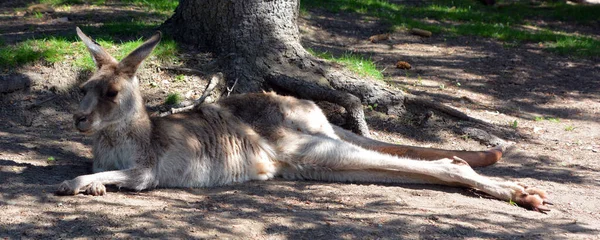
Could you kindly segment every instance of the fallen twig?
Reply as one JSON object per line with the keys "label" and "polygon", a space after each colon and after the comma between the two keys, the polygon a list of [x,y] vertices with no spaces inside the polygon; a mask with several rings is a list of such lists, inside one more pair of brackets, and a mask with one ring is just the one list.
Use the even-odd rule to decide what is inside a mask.
{"label": "fallen twig", "polygon": [[201,97],[193,101],[190,105],[177,108],[171,108],[169,111],[161,113],[159,116],[162,117],[172,114],[189,111],[199,104],[203,103],[210,94],[216,87],[220,81],[223,77],[223,73],[218,73],[213,75],[209,81],[209,83],[205,89]]}
{"label": "fallen twig", "polygon": [[227,96],[229,96],[234,89],[238,81],[238,78],[236,78],[232,86],[230,87],[232,88],[228,87],[227,88]]}
{"label": "fallen twig", "polygon": [[38,101],[27,106],[26,105],[26,109],[30,109],[41,106],[43,104],[53,100],[59,96],[54,95],[56,96],[53,96],[46,99]]}
{"label": "fallen twig", "polygon": [[440,103],[436,102],[426,99],[407,94],[405,100],[406,103],[413,104],[418,104],[430,108],[434,109],[449,115],[457,118],[461,120],[468,121],[484,125],[489,126],[490,124],[484,121],[471,117],[464,113],[460,111]]}
{"label": "fallen twig", "polygon": [[202,71],[195,69],[182,67],[168,66],[159,66],[158,68],[162,70],[175,71],[179,72],[183,72],[192,74],[201,75],[206,75],[206,73]]}
{"label": "fallen twig", "polygon": [[205,100],[208,96],[216,87],[223,78],[223,74],[219,72],[219,73],[213,75],[209,81],[209,83],[205,89],[201,97],[196,100],[195,99],[195,104],[199,104],[205,101]]}

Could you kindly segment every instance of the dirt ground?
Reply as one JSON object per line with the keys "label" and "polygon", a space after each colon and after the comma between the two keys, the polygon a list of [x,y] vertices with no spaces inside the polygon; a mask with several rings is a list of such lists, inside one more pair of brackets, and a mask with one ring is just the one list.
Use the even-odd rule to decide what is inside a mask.
{"label": "dirt ground", "polygon": [[[393,33],[390,40],[374,44],[367,41],[369,36],[386,31],[388,26],[376,20],[356,15],[312,12],[300,20],[304,46],[323,51],[362,53],[373,58],[382,69],[391,88],[426,97],[463,111],[476,118],[493,124],[504,130],[495,134],[516,144],[497,165],[475,170],[495,179],[509,179],[547,190],[554,204],[548,214],[526,210],[467,189],[427,185],[388,185],[279,181],[257,182],[207,189],[161,189],[139,192],[114,189],[105,196],[97,197],[83,195],[64,197],[53,195],[59,183],[90,171],[91,161],[90,140],[72,130],[71,114],[80,97],[73,85],[85,78],[66,63],[29,65],[3,73],[0,77],[21,77],[32,81],[28,89],[0,95],[0,238],[54,239],[59,238],[217,238],[246,239],[456,239],[599,239],[600,230],[600,60],[559,56],[542,50],[539,44],[511,46],[490,39],[437,35],[424,39],[402,31]],[[406,116],[389,116],[367,109],[368,118],[374,137],[390,142],[451,149],[480,150],[488,147],[457,131],[464,123],[436,112],[425,125],[416,123],[424,109],[417,109]],[[9,44],[42,34],[68,34],[76,25],[100,23],[114,16],[99,14],[90,19],[84,16],[92,7],[80,5],[48,15],[43,19],[27,18],[12,8],[26,6],[27,1],[0,3],[0,36]],[[198,76],[186,76],[186,81],[173,81],[175,75],[158,70],[156,63],[149,61],[139,73],[149,107],[156,110],[168,92],[179,91],[190,97],[201,93],[206,82]],[[144,16],[144,10],[123,6],[110,6],[110,8],[94,7],[94,11]],[[564,31],[600,33],[598,26],[582,26],[548,22]],[[393,67],[398,60],[409,62],[414,68],[406,71]],[[70,21],[51,21],[66,16]]]}

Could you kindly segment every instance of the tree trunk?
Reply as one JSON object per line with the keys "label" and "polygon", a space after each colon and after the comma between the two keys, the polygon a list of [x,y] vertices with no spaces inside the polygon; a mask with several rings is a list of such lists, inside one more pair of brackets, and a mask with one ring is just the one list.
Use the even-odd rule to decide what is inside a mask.
{"label": "tree trunk", "polygon": [[345,108],[348,114],[347,127],[361,135],[370,135],[363,114],[362,103],[390,106],[390,111],[403,110],[404,95],[387,91],[382,86],[366,81],[360,81],[350,74],[312,56],[301,46],[297,20],[299,12],[299,0],[246,0],[242,1],[222,0],[181,0],[174,15],[163,25],[163,29],[178,41],[200,47],[205,47],[217,54],[218,61],[230,88],[235,83],[234,93],[246,92],[275,91],[317,101],[326,101],[338,104]]}

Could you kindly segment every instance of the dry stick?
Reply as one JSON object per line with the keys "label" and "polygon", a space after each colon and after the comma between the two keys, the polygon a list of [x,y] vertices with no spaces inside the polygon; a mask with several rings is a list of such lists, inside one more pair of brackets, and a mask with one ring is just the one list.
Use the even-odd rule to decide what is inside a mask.
{"label": "dry stick", "polygon": [[182,72],[199,75],[206,75],[206,73],[202,71],[195,69],[182,67],[168,66],[159,66],[158,68],[162,70],[165,70]]}
{"label": "dry stick", "polygon": [[199,104],[203,103],[208,96],[216,87],[220,81],[218,80],[223,78],[223,74],[222,73],[218,73],[214,75],[213,75],[209,81],[209,83],[205,89],[201,97],[194,101],[191,105],[182,107],[180,108],[171,108],[170,111],[165,112],[160,114],[160,117],[163,117],[172,114],[188,111],[192,109]]}
{"label": "dry stick", "polygon": [[234,89],[238,81],[238,78],[236,78],[231,88],[229,87],[227,87],[227,96],[229,96]]}
{"label": "dry stick", "polygon": [[430,108],[434,109],[449,115],[457,118],[461,120],[468,121],[480,124],[487,126],[490,126],[490,123],[471,117],[464,113],[460,111],[440,103],[436,102],[426,99],[407,94],[405,100],[406,103],[413,104],[418,104]]}
{"label": "dry stick", "polygon": [[41,106],[41,105],[45,103],[53,100],[59,96],[54,95],[56,96],[53,96],[46,99],[39,101],[36,102],[27,106],[26,105],[26,109],[30,109]]}
{"label": "dry stick", "polygon": [[[412,95],[407,94],[405,99],[405,103],[410,104],[418,104],[426,107],[432,109],[436,110],[449,115],[458,119],[471,122],[485,126],[489,128],[497,128],[493,124],[471,117],[464,113],[460,111],[440,103],[436,102],[423,98]],[[498,146],[502,146],[504,152],[511,144],[511,143],[488,132],[478,128],[468,127],[460,129],[462,132],[479,141],[487,145]]]}

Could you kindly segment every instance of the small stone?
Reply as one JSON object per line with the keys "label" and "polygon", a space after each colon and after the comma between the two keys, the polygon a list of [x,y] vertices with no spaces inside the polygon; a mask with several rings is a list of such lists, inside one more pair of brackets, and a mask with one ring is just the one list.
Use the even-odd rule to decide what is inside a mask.
{"label": "small stone", "polygon": [[388,33],[383,33],[385,34],[380,34],[374,35],[370,37],[369,36],[369,41],[373,43],[379,42],[380,41],[389,40],[390,38],[390,34]]}
{"label": "small stone", "polygon": [[399,61],[396,63],[396,67],[400,69],[411,69],[412,67],[408,62],[404,61]]}

